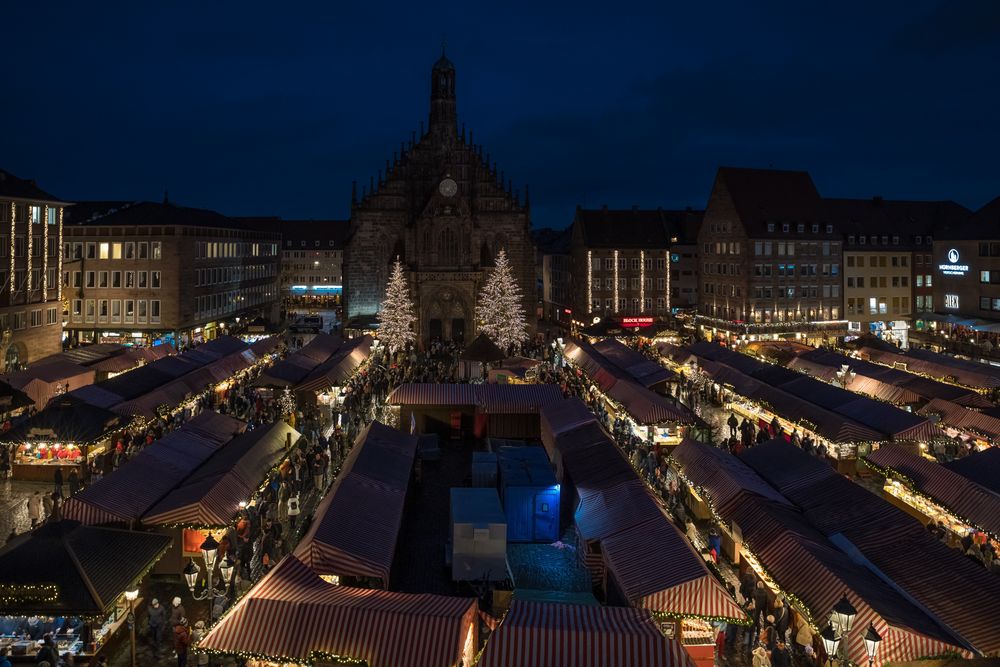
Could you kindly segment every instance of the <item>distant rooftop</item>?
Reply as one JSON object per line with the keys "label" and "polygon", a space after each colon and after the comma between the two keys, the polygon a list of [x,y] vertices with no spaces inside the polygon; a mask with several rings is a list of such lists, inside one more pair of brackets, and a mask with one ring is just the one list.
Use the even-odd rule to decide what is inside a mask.
{"label": "distant rooftop", "polygon": [[32,180],[19,178],[4,170],[0,169],[0,198],[9,198],[42,201],[56,203],[64,203],[62,200],[43,190]]}
{"label": "distant rooftop", "polygon": [[145,201],[90,201],[79,203],[68,209],[64,217],[64,225],[151,226],[188,226],[214,228],[247,229],[248,227],[235,218],[231,218],[211,210],[180,206],[167,202],[158,203]]}
{"label": "distant rooftop", "polygon": [[[260,231],[280,232],[283,240],[283,247],[290,249],[297,248],[320,248],[329,249],[331,240],[335,247],[341,248],[345,245],[349,230],[349,221],[328,219],[314,220],[288,220],[275,216],[258,216],[254,217],[237,217],[236,220],[250,228]],[[314,245],[319,240],[320,246]],[[301,245],[303,241],[307,244]]]}
{"label": "distant rooftop", "polygon": [[[574,224],[579,225],[585,245],[589,247],[631,247],[647,249],[667,248],[676,243],[694,243],[704,211],[688,210],[640,209],[636,207],[629,209],[585,209],[577,207]],[[677,237],[677,241],[670,240]]]}

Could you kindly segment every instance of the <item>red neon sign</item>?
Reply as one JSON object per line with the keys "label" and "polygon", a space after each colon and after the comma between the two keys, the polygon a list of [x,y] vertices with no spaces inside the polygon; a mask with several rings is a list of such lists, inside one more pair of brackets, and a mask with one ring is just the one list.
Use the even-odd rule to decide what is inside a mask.
{"label": "red neon sign", "polygon": [[625,317],[620,320],[622,326],[628,327],[644,327],[651,326],[654,321],[654,317]]}

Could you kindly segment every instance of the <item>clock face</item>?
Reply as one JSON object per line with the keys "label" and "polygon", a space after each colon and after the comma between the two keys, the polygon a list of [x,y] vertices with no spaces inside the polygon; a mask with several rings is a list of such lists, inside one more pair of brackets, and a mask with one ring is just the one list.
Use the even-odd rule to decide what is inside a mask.
{"label": "clock face", "polygon": [[452,178],[446,178],[440,182],[439,189],[440,193],[445,196],[450,197],[454,196],[457,192],[457,184]]}

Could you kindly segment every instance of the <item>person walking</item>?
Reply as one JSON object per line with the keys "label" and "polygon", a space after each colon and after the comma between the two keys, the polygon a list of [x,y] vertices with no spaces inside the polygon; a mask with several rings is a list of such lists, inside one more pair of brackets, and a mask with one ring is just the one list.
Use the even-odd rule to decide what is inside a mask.
{"label": "person walking", "polygon": [[68,476],[68,480],[69,492],[71,496],[76,494],[80,489],[80,481],[78,473],[75,467],[70,472]]}
{"label": "person walking", "polygon": [[62,496],[63,494],[63,485],[64,481],[61,466],[56,465],[54,475],[54,492]]}
{"label": "person walking", "polygon": [[159,603],[158,599],[153,598],[147,611],[149,638],[153,651],[153,656],[159,658],[160,645],[163,638],[163,632],[167,621],[166,610]]}
{"label": "person walking", "polygon": [[727,421],[729,427],[729,431],[730,437],[736,437],[737,433],[737,428],[739,424],[738,420],[735,414],[736,413],[732,413]]}
{"label": "person walking", "polygon": [[40,491],[35,491],[33,495],[28,498],[27,505],[28,515],[31,521],[31,528],[35,528],[39,523],[41,519],[42,509],[42,499]]}
{"label": "person walking", "polygon": [[295,533],[297,518],[300,512],[299,494],[296,492],[288,498],[288,508],[287,512],[290,528],[290,533]]}
{"label": "person walking", "polygon": [[187,662],[188,650],[192,640],[187,624],[187,619],[182,617],[174,627],[174,636],[173,634],[174,647],[177,657],[177,663],[178,667],[186,667]]}
{"label": "person walking", "polygon": [[172,607],[170,615],[170,621],[171,627],[176,626],[181,620],[186,618],[186,611],[183,605],[180,597],[174,597],[172,601]]}
{"label": "person walking", "polygon": [[[195,623],[194,629],[191,635],[191,645],[197,645],[200,640],[205,636],[205,623],[202,619]],[[203,651],[196,651],[196,664],[200,666],[209,665],[209,654]]]}

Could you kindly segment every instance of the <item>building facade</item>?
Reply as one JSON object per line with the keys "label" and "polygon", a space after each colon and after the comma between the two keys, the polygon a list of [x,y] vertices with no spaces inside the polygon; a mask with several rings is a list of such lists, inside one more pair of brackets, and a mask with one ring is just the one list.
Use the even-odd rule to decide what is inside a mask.
{"label": "building facade", "polygon": [[527,193],[522,201],[484,150],[458,129],[455,91],[456,73],[454,65],[443,55],[432,68],[430,121],[428,129],[412,136],[360,194],[353,194],[349,234],[344,262],[344,294],[346,327],[369,325],[382,304],[392,262],[398,257],[404,265],[417,316],[418,339],[425,343],[437,339],[471,342],[476,333],[475,306],[480,288],[500,248],[506,251],[523,296],[530,331],[534,330],[536,317],[535,252],[530,235],[530,209]]}
{"label": "building facade", "polygon": [[539,283],[539,301],[541,305],[539,316],[551,322],[563,324],[568,327],[571,323],[573,314],[572,291],[572,266],[570,250],[571,229],[555,230],[546,228],[538,230],[533,234],[537,256],[537,279]]}
{"label": "building facade", "polygon": [[249,229],[239,222],[212,211],[148,202],[91,202],[78,204],[67,212],[64,229],[62,267],[64,297],[68,305],[65,331],[74,342],[113,342],[146,345],[157,342],[185,345],[213,338],[258,318],[274,321],[277,316],[280,236],[276,233]]}
{"label": "building facade", "polygon": [[846,333],[841,292],[842,240],[836,225],[824,218],[822,200],[807,172],[730,168],[719,168],[699,234],[700,262],[698,320],[704,335],[755,338],[792,335],[822,338]]}
{"label": "building facade", "polygon": [[343,257],[349,222],[342,220],[287,220],[277,217],[237,218],[253,229],[281,234],[281,248],[280,289],[282,305],[285,309],[309,307],[328,308],[340,306],[343,283]]}
{"label": "building facade", "polygon": [[933,307],[933,276],[928,270],[934,229],[942,227],[951,219],[963,219],[970,212],[953,202],[894,201],[876,197],[867,200],[851,199],[824,199],[825,216],[844,232],[844,312],[852,333],[871,334],[902,346],[908,347],[908,333],[920,311]]}
{"label": "building facade", "polygon": [[596,317],[621,320],[634,317],[655,318],[669,316],[676,301],[686,307],[697,298],[697,261],[694,242],[703,212],[694,210],[672,211],[660,209],[607,209],[584,209],[578,206],[572,226],[570,255],[573,268],[573,313],[579,313],[578,321],[589,323]]}
{"label": "building facade", "polygon": [[39,188],[34,181],[19,178],[0,169],[0,361],[5,372],[13,372],[36,360],[62,351],[62,286],[60,280],[63,219],[66,203]]}
{"label": "building facade", "polygon": [[974,324],[972,320],[1000,321],[1000,198],[996,198],[966,218],[940,228],[933,241],[932,266],[935,313],[924,316],[929,324],[937,320],[952,321],[957,318],[968,322],[978,330],[1000,331],[1000,326]]}

